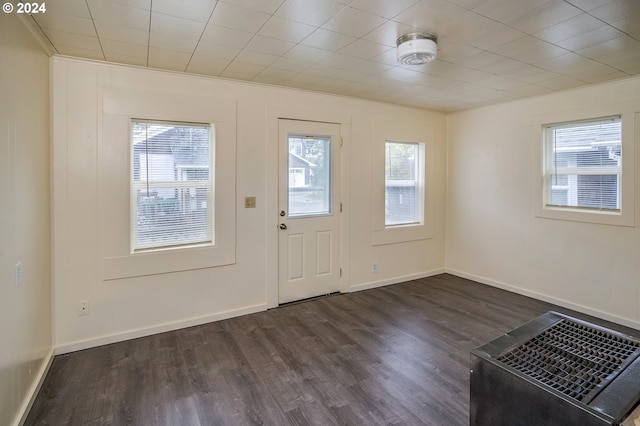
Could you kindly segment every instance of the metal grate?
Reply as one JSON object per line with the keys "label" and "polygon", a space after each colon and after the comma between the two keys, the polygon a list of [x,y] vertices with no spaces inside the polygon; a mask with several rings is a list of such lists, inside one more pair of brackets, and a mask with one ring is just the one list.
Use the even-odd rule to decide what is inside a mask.
{"label": "metal grate", "polygon": [[608,332],[564,319],[525,343],[498,356],[497,360],[517,370],[530,378],[543,383],[567,396],[586,403],[596,395],[589,395],[595,388],[612,380],[621,370],[622,365],[635,359],[640,352],[640,343]]}

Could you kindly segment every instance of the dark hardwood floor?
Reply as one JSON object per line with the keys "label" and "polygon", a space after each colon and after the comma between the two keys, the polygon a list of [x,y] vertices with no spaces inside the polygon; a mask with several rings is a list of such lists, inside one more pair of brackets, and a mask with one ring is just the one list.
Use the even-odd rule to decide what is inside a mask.
{"label": "dark hardwood floor", "polygon": [[467,425],[469,421],[469,351],[549,310],[556,310],[584,318],[593,319],[546,303],[449,275],[444,274],[432,277],[356,293],[332,296],[282,307],[264,312],[57,356],[26,421],[26,425],[374,425]]}

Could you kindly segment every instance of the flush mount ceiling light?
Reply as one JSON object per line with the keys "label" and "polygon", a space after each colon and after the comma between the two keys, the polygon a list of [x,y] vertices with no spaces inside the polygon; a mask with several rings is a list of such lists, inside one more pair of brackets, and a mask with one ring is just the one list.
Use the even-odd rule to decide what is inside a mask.
{"label": "flush mount ceiling light", "polygon": [[414,32],[403,35],[397,39],[397,61],[406,65],[421,65],[435,60],[437,55],[437,37],[435,34],[423,32]]}

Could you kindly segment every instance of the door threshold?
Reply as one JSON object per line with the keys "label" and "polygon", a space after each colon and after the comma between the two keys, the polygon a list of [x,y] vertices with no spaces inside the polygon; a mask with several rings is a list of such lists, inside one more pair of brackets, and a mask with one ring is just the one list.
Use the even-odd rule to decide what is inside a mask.
{"label": "door threshold", "polygon": [[276,308],[278,308],[290,306],[298,304],[316,300],[333,296],[339,295],[341,293],[338,291],[334,292],[333,292],[316,296],[284,303],[279,304]]}

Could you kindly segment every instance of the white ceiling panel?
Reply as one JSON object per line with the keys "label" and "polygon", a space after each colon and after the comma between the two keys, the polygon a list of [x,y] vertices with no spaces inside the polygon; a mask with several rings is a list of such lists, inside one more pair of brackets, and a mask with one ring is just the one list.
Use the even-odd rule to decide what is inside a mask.
{"label": "white ceiling panel", "polygon": [[[640,74],[640,0],[201,0],[57,0],[47,3],[47,13],[31,16],[56,52],[60,54],[177,71],[300,88],[445,111],[452,111],[618,79]],[[419,66],[399,65],[396,58],[396,38],[412,31],[431,32],[438,36],[438,57],[435,62]]]}
{"label": "white ceiling panel", "polygon": [[319,28],[303,40],[301,44],[330,51],[337,51],[356,40],[356,38],[354,37],[320,28]]}
{"label": "white ceiling panel", "polygon": [[307,24],[319,27],[332,18],[346,6],[338,1],[330,0],[286,0],[275,13],[276,15],[290,20]]}
{"label": "white ceiling panel", "polygon": [[315,31],[317,27],[289,20],[276,16],[272,16],[263,27],[259,30],[259,34],[269,37],[283,40],[295,43],[298,43]]}
{"label": "white ceiling panel", "polygon": [[94,24],[91,18],[81,17],[69,14],[59,13],[50,7],[45,14],[31,15],[36,22],[43,30],[46,35],[48,30],[60,31],[87,36],[96,36]]}
{"label": "white ceiling panel", "polygon": [[528,13],[517,18],[506,22],[510,26],[528,34],[533,34],[569,19],[577,16],[584,12],[579,9],[568,2],[563,0],[550,0],[542,5],[529,11]]}
{"label": "white ceiling panel", "polygon": [[300,60],[306,62],[316,63],[326,58],[331,55],[331,51],[329,51],[299,44],[293,47],[283,55],[294,60]]}
{"label": "white ceiling panel", "polygon": [[272,15],[252,9],[220,2],[215,8],[210,21],[211,24],[242,31],[256,33],[267,21]]}
{"label": "white ceiling panel", "polygon": [[207,23],[216,5],[216,1],[206,0],[153,0],[153,11],[159,13],[198,22]]}
{"label": "white ceiling panel", "polygon": [[215,25],[209,23],[206,27],[200,41],[232,47],[240,49],[247,45],[247,44],[255,34],[252,33]]}
{"label": "white ceiling panel", "polygon": [[395,49],[370,41],[362,39],[358,39],[341,49],[338,53],[344,54],[363,59],[370,59],[383,54],[388,51],[392,50],[395,56]]}
{"label": "white ceiling panel", "polygon": [[259,1],[251,0],[221,0],[222,2],[233,5],[255,10],[261,12],[265,13],[270,15],[275,13],[280,7],[283,4],[284,0],[263,0]]}
{"label": "white ceiling panel", "polygon": [[386,19],[376,15],[349,7],[345,7],[333,17],[321,26],[328,30],[356,37],[361,37],[388,21]]}
{"label": "white ceiling panel", "polygon": [[150,33],[161,33],[176,38],[180,38],[186,40],[198,41],[202,36],[206,23],[197,22],[174,16],[157,13],[152,11],[150,23]]}
{"label": "white ceiling panel", "polygon": [[128,43],[114,40],[102,39],[101,44],[103,50],[108,60],[113,60],[108,57],[119,56],[128,56],[142,58],[146,59],[148,52],[148,46],[139,44]]}
{"label": "white ceiling panel", "polygon": [[122,26],[116,23],[94,20],[95,28],[101,41],[108,40],[117,41],[127,43],[143,45],[148,48],[149,38],[150,36],[148,28],[144,30]]}
{"label": "white ceiling panel", "polygon": [[232,61],[242,50],[240,49],[222,45],[214,44],[210,43],[200,42],[194,53],[194,56],[205,56],[203,57],[222,59],[228,61]]}
{"label": "white ceiling panel", "polygon": [[279,57],[278,55],[274,55],[258,52],[254,52],[247,50],[242,50],[234,59],[234,61],[250,64],[258,65],[262,66],[267,67],[277,60]]}
{"label": "white ceiling panel", "polygon": [[251,80],[255,77],[262,71],[267,67],[259,65],[254,64],[244,63],[238,61],[234,61],[229,64],[221,74],[222,77],[246,80]]}
{"label": "white ceiling panel", "polygon": [[55,13],[59,14],[63,14],[75,16],[85,18],[91,18],[88,7],[86,3],[75,0],[56,0],[55,9]]}
{"label": "white ceiling panel", "polygon": [[532,10],[549,2],[551,0],[513,0],[509,1],[499,0],[490,0],[486,1],[483,1],[475,7],[474,6],[473,11],[498,22],[507,22],[528,15]]}
{"label": "white ceiling panel", "polygon": [[190,53],[181,52],[165,49],[150,47],[148,54],[148,65],[149,67],[166,69],[176,71],[184,71],[191,57]]}
{"label": "white ceiling panel", "polygon": [[252,39],[246,46],[245,49],[255,52],[259,52],[279,56],[283,56],[288,51],[296,45],[294,43],[284,40],[267,37],[260,35],[255,35]]}
{"label": "white ceiling panel", "polygon": [[191,59],[187,67],[186,71],[190,73],[200,74],[212,76],[218,76],[229,65],[231,61],[218,58],[214,58],[203,56],[194,55]]}
{"label": "white ceiling panel", "polygon": [[49,38],[56,46],[83,49],[100,52],[101,48],[99,40],[97,36],[88,36],[70,33],[68,32],[53,30],[49,30],[47,34]]}

